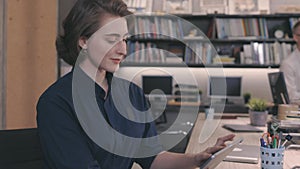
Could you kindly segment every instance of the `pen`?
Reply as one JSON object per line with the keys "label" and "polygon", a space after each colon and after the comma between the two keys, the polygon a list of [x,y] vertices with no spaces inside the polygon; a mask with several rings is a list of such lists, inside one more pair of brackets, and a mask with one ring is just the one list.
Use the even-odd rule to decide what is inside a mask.
{"label": "pen", "polygon": [[[269,138],[271,138],[269,133],[264,133],[260,139],[261,145],[263,147],[268,147],[269,146],[269,142],[273,141]],[[266,134],[266,141],[265,143],[264,137]]]}
{"label": "pen", "polygon": [[277,148],[277,138],[275,137],[274,136],[272,144],[274,149]]}
{"label": "pen", "polygon": [[263,138],[260,138],[261,147],[266,147],[266,144]]}
{"label": "pen", "polygon": [[278,148],[282,147],[280,146],[282,137],[283,136],[282,131],[280,131],[278,141]]}
{"label": "pen", "polygon": [[292,136],[288,134],[285,138],[286,139],[281,146],[283,147],[286,143],[286,142],[291,140],[292,138]]}
{"label": "pen", "polygon": [[285,140],[281,146],[282,147],[286,144],[287,140]]}
{"label": "pen", "polygon": [[270,135],[268,135],[267,140],[268,144],[270,145],[272,143],[272,139]]}

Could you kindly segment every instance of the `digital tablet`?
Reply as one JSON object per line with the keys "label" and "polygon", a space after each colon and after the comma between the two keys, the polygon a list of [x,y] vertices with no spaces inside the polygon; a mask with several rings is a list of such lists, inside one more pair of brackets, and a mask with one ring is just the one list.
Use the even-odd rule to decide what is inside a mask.
{"label": "digital tablet", "polygon": [[225,124],[224,123],[223,128],[225,128],[231,131],[238,132],[262,132],[264,131],[260,129],[250,125],[246,125],[232,124]]}
{"label": "digital tablet", "polygon": [[259,160],[260,152],[260,146],[258,145],[249,145],[241,144],[237,146],[237,147],[233,149],[233,151],[228,154],[223,161],[237,162],[244,163],[248,163],[257,164]]}
{"label": "digital tablet", "polygon": [[226,147],[215,153],[203,163],[200,166],[201,169],[212,169],[214,168],[222,162],[223,158],[224,160],[226,156],[233,151],[233,149],[237,147],[243,140],[243,138],[240,138],[234,141],[230,144],[226,146]]}

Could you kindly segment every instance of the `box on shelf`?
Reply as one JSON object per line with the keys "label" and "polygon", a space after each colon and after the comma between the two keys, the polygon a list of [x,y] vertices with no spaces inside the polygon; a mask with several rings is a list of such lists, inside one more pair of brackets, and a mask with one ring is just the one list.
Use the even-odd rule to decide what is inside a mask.
{"label": "box on shelf", "polygon": [[192,5],[193,7],[192,12],[194,15],[201,14],[214,14],[218,13],[219,14],[226,14],[228,13],[228,9],[227,0],[193,0]]}
{"label": "box on shelf", "polygon": [[268,0],[229,0],[228,3],[229,9],[228,14],[269,14],[270,12],[270,1]]}
{"label": "box on shelf", "polygon": [[165,0],[164,5],[164,11],[168,13],[175,14],[190,14],[191,12],[191,0]]}

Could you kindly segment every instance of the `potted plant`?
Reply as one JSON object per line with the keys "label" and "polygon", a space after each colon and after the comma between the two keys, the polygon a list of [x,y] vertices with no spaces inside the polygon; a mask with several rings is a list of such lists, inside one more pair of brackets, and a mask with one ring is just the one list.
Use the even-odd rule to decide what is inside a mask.
{"label": "potted plant", "polygon": [[243,94],[243,96],[245,104],[249,104],[248,103],[251,98],[251,94],[247,92]]}
{"label": "potted plant", "polygon": [[202,91],[203,90],[199,89],[199,95],[202,95]]}
{"label": "potted plant", "polygon": [[256,98],[251,98],[247,104],[249,108],[250,124],[256,126],[265,126],[265,125],[267,121],[268,112],[267,109],[267,102],[265,100]]}

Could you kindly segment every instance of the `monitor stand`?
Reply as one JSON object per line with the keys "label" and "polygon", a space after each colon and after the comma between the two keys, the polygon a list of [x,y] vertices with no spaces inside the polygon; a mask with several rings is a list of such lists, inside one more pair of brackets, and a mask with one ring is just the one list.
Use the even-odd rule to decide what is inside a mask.
{"label": "monitor stand", "polygon": [[216,104],[226,104],[227,100],[227,98],[212,98],[211,101],[211,103]]}
{"label": "monitor stand", "polygon": [[218,104],[235,104],[235,102],[230,99],[226,98],[214,98],[210,101],[213,103]]}
{"label": "monitor stand", "polygon": [[225,103],[228,104],[236,104],[232,101],[230,101],[227,97]]}

